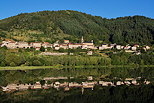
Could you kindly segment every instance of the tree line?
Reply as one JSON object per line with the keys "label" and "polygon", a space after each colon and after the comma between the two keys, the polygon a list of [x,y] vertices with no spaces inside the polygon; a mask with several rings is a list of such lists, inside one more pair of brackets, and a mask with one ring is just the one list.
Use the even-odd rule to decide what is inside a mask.
{"label": "tree line", "polygon": [[[103,56],[101,55],[95,54],[91,56],[79,52],[86,52],[86,50],[77,49],[77,51],[73,50],[59,50],[59,52],[68,52],[68,55],[60,56],[52,56],[38,55],[42,52],[40,51],[36,51],[32,48],[24,50],[20,49],[14,50],[8,50],[4,48],[1,48],[0,51],[0,65],[1,67],[10,66],[14,67],[17,66],[57,66],[55,65],[64,66],[93,66],[100,66],[119,65],[154,65],[154,58],[153,51],[149,51],[145,53],[143,53],[139,55],[122,52],[117,52],[116,54],[112,53],[108,53],[107,56]],[[74,53],[74,55],[69,55],[70,51]]]}

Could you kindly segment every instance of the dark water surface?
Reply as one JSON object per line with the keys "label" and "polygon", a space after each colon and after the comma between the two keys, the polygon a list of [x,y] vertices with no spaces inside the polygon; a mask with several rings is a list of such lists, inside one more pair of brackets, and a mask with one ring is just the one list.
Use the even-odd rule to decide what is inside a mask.
{"label": "dark water surface", "polygon": [[1,88],[0,93],[0,103],[80,103],[133,103],[154,103],[154,68],[101,68],[97,67],[99,68],[75,68],[53,69],[48,69],[30,70],[20,71],[22,70],[12,71],[0,71],[0,86],[5,86],[12,83],[19,84],[34,83],[38,81],[43,80],[44,77],[73,77],[73,79],[61,80],[58,81],[63,82],[76,82],[80,83],[87,80],[88,75],[93,77],[93,81],[98,81],[102,80],[109,81],[124,80],[127,78],[140,78],[140,82],[144,81],[145,79],[151,82],[150,83],[149,85],[144,85],[146,84],[142,83],[139,85],[134,85],[108,86],[104,87],[99,85],[95,85],[94,90],[89,89],[85,89],[83,94],[81,88],[72,88],[68,91],[64,91],[63,89],[59,89],[58,92],[55,88],[45,89],[33,90],[15,91],[7,92],[3,92]]}

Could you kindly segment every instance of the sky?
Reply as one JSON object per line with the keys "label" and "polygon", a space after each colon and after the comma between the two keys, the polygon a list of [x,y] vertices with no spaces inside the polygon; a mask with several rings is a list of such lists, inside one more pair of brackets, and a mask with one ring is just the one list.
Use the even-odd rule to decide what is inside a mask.
{"label": "sky", "polygon": [[0,3],[0,20],[5,18],[17,15],[21,13],[28,13],[40,11],[49,10],[55,10],[53,11],[62,10],[74,10],[82,12],[96,16],[100,16],[104,18],[114,18],[128,16],[138,15],[154,18],[154,12],[153,14],[154,8],[154,0],[1,0]]}

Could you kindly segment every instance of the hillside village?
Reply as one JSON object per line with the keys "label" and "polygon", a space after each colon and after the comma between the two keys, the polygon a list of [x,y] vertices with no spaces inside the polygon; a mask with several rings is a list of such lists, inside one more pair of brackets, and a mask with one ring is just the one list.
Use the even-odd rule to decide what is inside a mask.
{"label": "hillside village", "polygon": [[138,48],[143,49],[146,51],[150,49],[150,48],[151,47],[146,45],[141,47],[141,46],[136,44],[134,45],[128,45],[130,44],[124,45],[119,45],[115,43],[113,44],[102,44],[101,46],[97,46],[95,45],[93,40],[90,41],[92,42],[84,42],[83,36],[81,39],[81,43],[72,43],[68,40],[64,40],[64,42],[63,43],[59,43],[59,41],[54,42],[56,43],[51,44],[48,42],[29,42],[31,43],[21,41],[17,42],[13,40],[7,39],[3,41],[2,40],[1,47],[7,46],[6,47],[9,49],[14,49],[21,48],[25,49],[30,48],[35,48],[35,50],[40,50],[41,46],[42,47],[46,48],[44,49],[51,48],[54,50],[58,50],[62,48],[63,49],[76,49],[78,48],[92,50],[100,50],[111,49],[124,50],[126,52],[133,52],[131,53],[135,52],[140,53],[138,50]]}

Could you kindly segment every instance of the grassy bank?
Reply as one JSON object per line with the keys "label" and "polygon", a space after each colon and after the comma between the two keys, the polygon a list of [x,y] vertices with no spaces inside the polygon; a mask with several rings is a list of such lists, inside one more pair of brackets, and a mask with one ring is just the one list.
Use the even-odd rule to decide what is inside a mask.
{"label": "grassy bank", "polygon": [[54,68],[58,69],[62,68],[59,66],[19,66],[15,67],[0,67],[0,70],[29,70],[42,69],[50,69]]}
{"label": "grassy bank", "polygon": [[70,68],[98,68],[99,67],[99,68],[103,67],[110,68],[114,68],[118,67],[119,68],[126,67],[130,68],[129,67],[135,68],[142,67],[154,67],[154,65],[113,65],[103,66],[98,66],[90,65],[88,66],[23,66],[11,67],[7,66],[9,67],[0,67],[0,70],[28,70],[43,69],[55,69]]}

